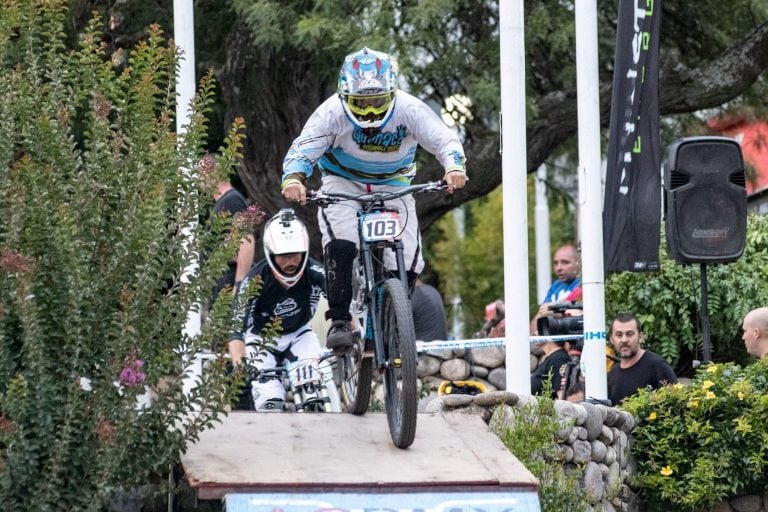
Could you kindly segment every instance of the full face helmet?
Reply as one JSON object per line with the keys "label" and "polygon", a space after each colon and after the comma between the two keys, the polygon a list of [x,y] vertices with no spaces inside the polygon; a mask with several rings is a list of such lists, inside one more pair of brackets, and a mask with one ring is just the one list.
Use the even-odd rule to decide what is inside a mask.
{"label": "full face helmet", "polygon": [[[266,259],[276,279],[285,286],[289,288],[296,284],[302,276],[308,260],[309,238],[305,225],[296,216],[293,209],[282,209],[273,217],[269,220],[265,227],[263,239],[263,246]],[[301,253],[301,262],[295,271],[286,274],[275,261],[275,255],[294,254]]]}
{"label": "full face helmet", "polygon": [[338,92],[345,111],[350,119],[361,128],[378,128],[383,125],[390,115],[394,106],[397,79],[396,60],[385,53],[372,50],[365,48],[346,57],[340,71],[338,83]]}

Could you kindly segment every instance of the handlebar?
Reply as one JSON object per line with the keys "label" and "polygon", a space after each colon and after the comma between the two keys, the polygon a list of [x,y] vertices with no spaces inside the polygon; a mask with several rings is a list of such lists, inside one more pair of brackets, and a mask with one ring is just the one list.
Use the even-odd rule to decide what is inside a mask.
{"label": "handlebar", "polygon": [[320,190],[307,190],[307,204],[313,204],[321,207],[349,200],[367,203],[375,203],[395,199],[410,194],[416,194],[441,190],[445,189],[447,186],[446,180],[439,180],[437,181],[403,187],[399,190],[395,191],[387,191],[367,192],[360,194],[352,194],[341,192],[328,192]]}

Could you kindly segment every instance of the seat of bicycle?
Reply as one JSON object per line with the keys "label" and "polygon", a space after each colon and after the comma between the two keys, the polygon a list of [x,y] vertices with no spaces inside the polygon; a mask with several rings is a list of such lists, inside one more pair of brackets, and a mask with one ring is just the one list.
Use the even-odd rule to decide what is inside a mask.
{"label": "seat of bicycle", "polygon": [[352,349],[354,342],[354,334],[351,328],[350,322],[346,320],[333,320],[329,329],[326,339],[326,347],[332,350],[335,355],[342,355]]}

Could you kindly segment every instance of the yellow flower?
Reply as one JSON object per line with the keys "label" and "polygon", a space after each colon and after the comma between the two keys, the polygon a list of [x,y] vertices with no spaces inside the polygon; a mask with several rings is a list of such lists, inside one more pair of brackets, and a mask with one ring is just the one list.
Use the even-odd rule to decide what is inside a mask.
{"label": "yellow flower", "polygon": [[676,383],[672,386],[676,389],[682,389],[683,387],[684,386],[680,383]]}
{"label": "yellow flower", "polygon": [[714,373],[718,371],[719,367],[715,364],[711,364],[706,368],[706,372],[710,373]]}
{"label": "yellow flower", "polygon": [[669,466],[664,466],[660,471],[661,475],[666,476],[670,476],[673,472],[672,468]]}
{"label": "yellow flower", "polygon": [[691,408],[697,408],[699,404],[699,401],[697,400],[690,400],[688,403],[688,407]]}
{"label": "yellow flower", "polygon": [[740,390],[737,394],[738,398],[740,401],[744,399],[745,397],[745,393],[741,391]]}
{"label": "yellow flower", "polygon": [[717,395],[713,392],[709,391],[708,390],[705,396],[706,399],[714,399],[716,396]]}
{"label": "yellow flower", "polygon": [[651,412],[647,418],[648,420],[652,421],[656,419],[657,417],[657,413],[655,412]]}
{"label": "yellow flower", "polygon": [[706,390],[715,385],[715,383],[709,380],[705,380],[702,385],[702,387],[705,391]]}

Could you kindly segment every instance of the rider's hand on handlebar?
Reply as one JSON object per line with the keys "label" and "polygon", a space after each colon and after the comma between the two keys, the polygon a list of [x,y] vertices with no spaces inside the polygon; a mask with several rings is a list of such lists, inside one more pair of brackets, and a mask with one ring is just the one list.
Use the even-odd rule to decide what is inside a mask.
{"label": "rider's hand on handlebar", "polygon": [[286,184],[282,190],[282,194],[285,199],[290,202],[302,204],[302,205],[306,203],[306,187],[302,183],[298,181],[294,181]]}
{"label": "rider's hand on handlebar", "polygon": [[451,170],[446,173],[443,179],[444,179],[447,185],[447,191],[449,194],[454,192],[454,191],[462,188],[465,186],[468,179],[465,171],[456,169],[455,170]]}

